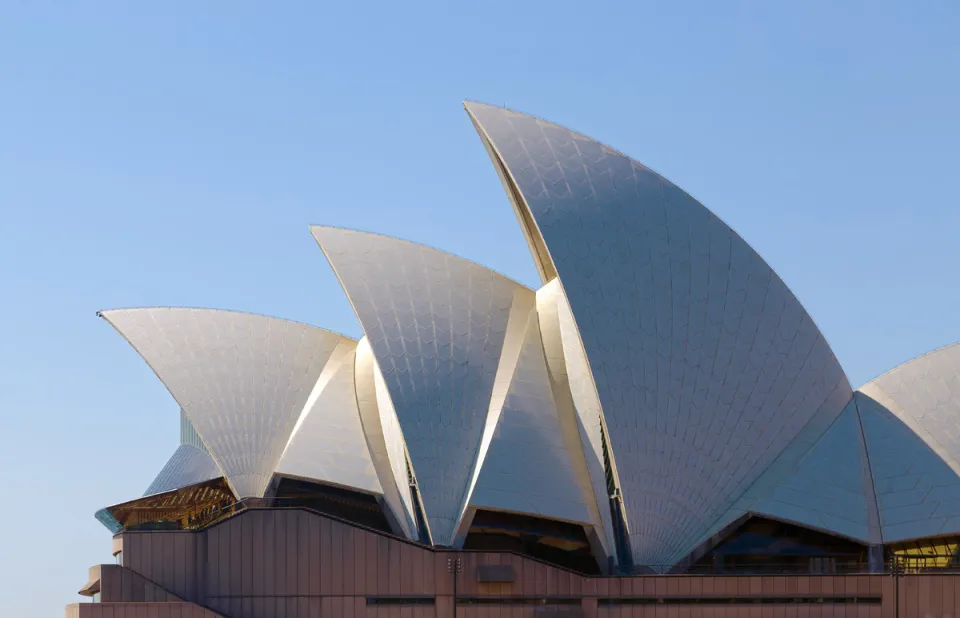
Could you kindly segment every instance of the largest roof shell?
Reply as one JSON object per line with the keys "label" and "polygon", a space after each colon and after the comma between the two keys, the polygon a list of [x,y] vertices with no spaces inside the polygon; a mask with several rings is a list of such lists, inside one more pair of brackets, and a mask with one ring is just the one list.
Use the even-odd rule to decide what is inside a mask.
{"label": "largest roof shell", "polygon": [[776,273],[741,238],[711,212],[667,180],[625,156],[566,128],[499,107],[467,102],[467,110],[474,121],[515,208],[544,282],[558,276],[570,304],[596,384],[623,494],[634,562],[647,565],[672,564],[692,550],[698,538],[718,520],[813,418],[819,417],[824,429],[840,414],[853,395],[847,378],[816,325]]}

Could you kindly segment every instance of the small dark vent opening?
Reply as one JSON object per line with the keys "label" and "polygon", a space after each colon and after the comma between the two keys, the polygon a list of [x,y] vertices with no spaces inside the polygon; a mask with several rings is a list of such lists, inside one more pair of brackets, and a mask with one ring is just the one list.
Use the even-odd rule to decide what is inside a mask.
{"label": "small dark vent opening", "polygon": [[477,510],[465,540],[464,549],[473,550],[516,552],[549,563],[586,574],[601,574],[582,525],[548,519],[495,511]]}
{"label": "small dark vent opening", "polygon": [[719,544],[688,569],[689,573],[822,573],[826,574],[859,572],[863,571],[867,563],[867,547],[850,540],[779,521],[758,517],[751,517]]}
{"label": "small dark vent opening", "polygon": [[294,507],[307,508],[363,526],[387,533],[392,532],[379,502],[375,496],[343,488],[287,478],[282,478],[279,483],[275,497],[275,507]]}

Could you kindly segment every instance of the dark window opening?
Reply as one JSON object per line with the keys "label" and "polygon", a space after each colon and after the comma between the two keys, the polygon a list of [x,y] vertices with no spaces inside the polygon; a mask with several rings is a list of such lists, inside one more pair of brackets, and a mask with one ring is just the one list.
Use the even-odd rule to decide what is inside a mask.
{"label": "dark window opening", "polygon": [[423,606],[426,605],[435,605],[435,597],[367,597],[366,602],[367,605],[407,606],[416,605]]}
{"label": "dark window opening", "polygon": [[306,508],[382,532],[391,533],[391,529],[380,504],[375,496],[338,487],[298,480],[283,478],[279,483],[274,502],[276,507],[297,507]]}
{"label": "dark window opening", "polygon": [[579,606],[583,603],[581,598],[567,597],[457,597],[457,604],[470,605],[550,605]]}
{"label": "dark window opening", "polygon": [[687,573],[821,573],[825,574],[861,572],[865,570],[867,562],[867,547],[856,542],[794,525],[760,517],[752,517],[688,569]]}
{"label": "dark window opening", "polygon": [[600,570],[582,526],[575,524],[530,516],[483,510],[477,510],[465,540],[464,549],[475,550],[516,552],[546,562],[586,574],[599,574]]}
{"label": "dark window opening", "polygon": [[875,605],[881,603],[881,597],[861,597],[810,596],[806,597],[630,597],[598,598],[598,605],[603,606],[638,605],[722,605],[726,604],[743,605],[809,605],[832,604],[856,604]]}

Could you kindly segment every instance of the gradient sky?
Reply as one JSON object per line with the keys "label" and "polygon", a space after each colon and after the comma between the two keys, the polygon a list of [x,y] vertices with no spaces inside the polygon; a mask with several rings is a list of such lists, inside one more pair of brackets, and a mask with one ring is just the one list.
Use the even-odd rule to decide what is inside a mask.
{"label": "gradient sky", "polygon": [[178,443],[177,406],[141,360],[94,312],[105,308],[163,305],[231,308],[297,319],[359,337],[361,330],[307,226],[322,223],[378,231],[450,250],[535,286],[536,274],[513,213],[461,103],[463,97],[502,104],[564,124],[628,153],[691,192],[747,239],[786,281],[823,330],[856,386],[917,354],[960,339],[957,171],[960,165],[960,6],[955,1],[659,2],[509,1],[418,3],[229,2],[93,3],[0,1],[0,518],[5,614],[27,617],[59,616],[94,564],[109,561],[110,534],[93,519],[95,509],[140,495]]}

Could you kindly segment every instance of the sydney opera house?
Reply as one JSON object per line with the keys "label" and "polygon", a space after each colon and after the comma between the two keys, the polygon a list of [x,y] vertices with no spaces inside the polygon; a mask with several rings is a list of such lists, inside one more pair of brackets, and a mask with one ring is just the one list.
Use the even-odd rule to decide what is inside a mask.
{"label": "sydney opera house", "polygon": [[94,566],[81,593],[94,601],[67,606],[70,618],[297,618],[385,616],[826,616],[958,615],[960,600],[960,487],[960,346],[949,346],[908,362],[855,389],[813,319],[770,266],[711,211],[649,168],[583,135],[531,116],[480,103],[465,105],[514,210],[542,281],[534,290],[477,264],[437,249],[377,234],[318,226],[310,228],[363,327],[359,340],[306,324],[231,311],[179,308],[123,309],[99,313],[151,367],[180,408],[181,443],[142,497],[104,508],[96,516],[112,533],[116,564]]}

